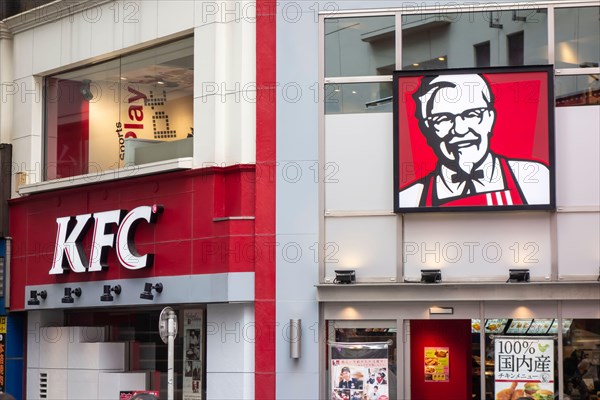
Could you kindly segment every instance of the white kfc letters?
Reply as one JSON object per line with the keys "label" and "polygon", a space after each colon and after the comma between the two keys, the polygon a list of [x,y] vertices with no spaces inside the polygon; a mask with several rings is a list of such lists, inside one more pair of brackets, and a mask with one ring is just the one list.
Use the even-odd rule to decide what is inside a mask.
{"label": "white kfc letters", "polygon": [[[152,206],[140,206],[128,212],[124,210],[114,210],[68,217],[57,218],[58,225],[53,264],[48,274],[61,274],[70,269],[76,272],[95,272],[100,271],[107,266],[108,249],[116,246],[116,252],[119,262],[126,268],[134,270],[151,266],[153,262],[153,254],[140,255],[135,248],[134,239],[136,228],[142,220],[152,224],[156,222],[158,214],[162,212],[162,206],[154,205]],[[92,243],[89,258],[89,262],[83,247],[82,241],[92,224],[94,225]],[[116,236],[111,227],[113,224],[119,227]]]}

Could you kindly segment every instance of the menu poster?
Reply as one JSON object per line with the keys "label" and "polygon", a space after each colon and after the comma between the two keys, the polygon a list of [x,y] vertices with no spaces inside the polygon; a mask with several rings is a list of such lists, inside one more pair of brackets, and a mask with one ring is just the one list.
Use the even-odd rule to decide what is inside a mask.
{"label": "menu poster", "polygon": [[[563,335],[567,335],[571,326],[572,323],[572,319],[564,319],[562,320],[563,326]],[[555,319],[552,324],[548,332],[548,334],[557,334],[558,332],[558,319]]]}
{"label": "menu poster", "polygon": [[498,334],[499,334],[503,333],[505,326],[508,321],[507,319],[487,319],[486,322],[485,329],[485,333]]}
{"label": "menu poster", "polygon": [[534,319],[528,330],[527,334],[546,334],[551,326],[553,321],[552,319]]}
{"label": "menu poster", "polygon": [[202,400],[202,353],[201,349],[202,337],[203,313],[203,309],[184,309],[183,328],[184,351],[183,358],[183,400]]}
{"label": "menu poster", "polygon": [[449,382],[449,347],[424,347],[424,354],[425,382]]}
{"label": "menu poster", "polygon": [[495,338],[494,342],[495,354],[495,361],[494,370],[496,398],[506,399],[525,397],[540,398],[554,398],[554,339],[503,336]]}
{"label": "menu poster", "polygon": [[357,400],[368,399],[389,400],[388,371],[388,343],[341,343],[337,342],[330,345],[331,362],[330,367],[331,400]]}
{"label": "menu poster", "polygon": [[481,326],[481,322],[480,319],[472,319],[471,322],[471,332],[474,333],[480,333]]}
{"label": "menu poster", "polygon": [[527,332],[531,324],[532,320],[530,319],[513,319],[509,327],[506,332],[508,334],[523,334]]}

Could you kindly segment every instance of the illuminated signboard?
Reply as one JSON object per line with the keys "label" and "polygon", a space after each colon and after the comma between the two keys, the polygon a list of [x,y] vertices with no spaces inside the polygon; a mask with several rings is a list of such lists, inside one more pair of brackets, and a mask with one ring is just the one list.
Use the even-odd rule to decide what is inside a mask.
{"label": "illuminated signboard", "polygon": [[[163,211],[163,207],[158,205],[140,206],[128,212],[124,210],[114,210],[74,216],[57,218],[57,231],[53,264],[49,272],[50,275],[61,274],[68,270],[79,273],[100,271],[107,266],[107,256],[110,248],[114,248],[118,259],[122,266],[128,269],[135,270],[152,266],[154,258],[153,254],[140,255],[135,248],[134,238],[137,227],[142,221],[152,224],[156,223],[158,216]],[[83,241],[92,224],[94,228],[91,249],[88,256],[84,250]],[[115,234],[111,229],[114,224],[118,228]]]}
{"label": "illuminated signboard", "polygon": [[553,74],[551,66],[531,66],[533,67],[414,71],[395,71],[394,79],[394,210],[399,213],[420,211],[479,210],[554,209],[553,120]]}

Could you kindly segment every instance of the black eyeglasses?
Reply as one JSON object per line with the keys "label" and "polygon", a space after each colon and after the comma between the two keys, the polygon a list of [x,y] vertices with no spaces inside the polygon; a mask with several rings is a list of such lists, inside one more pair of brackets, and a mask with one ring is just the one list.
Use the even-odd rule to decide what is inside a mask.
{"label": "black eyeglasses", "polygon": [[457,116],[459,117],[468,123],[481,122],[484,112],[490,110],[490,108],[485,107],[483,108],[478,108],[470,109],[466,110],[459,114],[445,113],[441,113],[435,114],[426,118],[426,120],[430,122],[437,128],[444,126],[450,126],[455,124]]}

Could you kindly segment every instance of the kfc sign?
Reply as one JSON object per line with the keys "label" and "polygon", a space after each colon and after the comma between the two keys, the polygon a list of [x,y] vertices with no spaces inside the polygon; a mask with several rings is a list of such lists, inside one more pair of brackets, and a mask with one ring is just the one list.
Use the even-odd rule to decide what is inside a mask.
{"label": "kfc sign", "polygon": [[398,71],[394,72],[395,98],[394,108],[395,122],[394,147],[395,157],[394,180],[394,208],[397,213],[426,211],[553,209],[555,204],[553,149],[553,71],[551,66],[534,66],[528,67],[417,71]]}
{"label": "kfc sign", "polygon": [[[153,254],[141,255],[137,252],[133,241],[138,224],[143,221],[154,224],[163,209],[161,205],[152,206],[140,206],[128,212],[124,210],[116,210],[66,217],[57,218],[58,225],[53,265],[48,274],[61,274],[70,269],[77,273],[84,272],[95,272],[100,271],[107,266],[107,257],[109,248],[115,248],[118,260],[124,267],[133,270],[149,267],[153,264]],[[84,250],[82,242],[92,224],[94,228],[89,260]],[[117,234],[113,233],[112,225],[118,227]]]}

